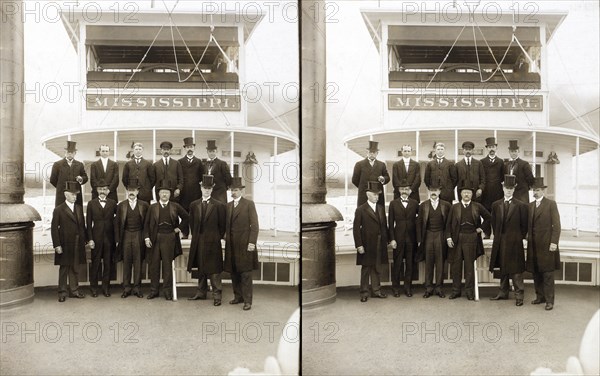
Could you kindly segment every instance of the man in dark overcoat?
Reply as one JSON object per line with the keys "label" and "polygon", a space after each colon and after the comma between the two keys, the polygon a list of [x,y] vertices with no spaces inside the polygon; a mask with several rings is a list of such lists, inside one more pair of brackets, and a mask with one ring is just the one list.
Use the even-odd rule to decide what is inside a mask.
{"label": "man in dark overcoat", "polygon": [[101,276],[102,284],[102,292],[105,297],[110,297],[110,281],[111,271],[115,262],[115,232],[114,225],[117,208],[117,202],[109,198],[109,183],[102,179],[96,180],[96,186],[99,196],[88,202],[86,218],[87,237],[91,251],[90,285],[92,297],[97,297],[98,293],[98,281]]}
{"label": "man in dark overcoat", "polygon": [[509,295],[509,278],[511,278],[516,290],[516,306],[522,306],[524,297],[524,286],[522,274],[525,270],[525,259],[523,241],[526,237],[527,231],[528,205],[513,197],[515,185],[515,177],[511,175],[505,175],[503,185],[504,198],[493,202],[491,224],[494,234],[489,268],[490,273],[499,268],[501,277],[500,292],[490,300],[507,300]]}
{"label": "man in dark overcoat", "polygon": [[448,246],[448,259],[450,266],[452,281],[452,293],[448,299],[454,299],[461,296],[461,286],[464,260],[465,291],[468,300],[474,300],[474,275],[475,271],[474,264],[475,260],[484,253],[482,238],[482,231],[483,223],[491,219],[491,214],[479,203],[472,200],[475,190],[471,187],[461,187],[459,190],[462,200],[452,206],[445,229],[446,233],[446,239]]}
{"label": "man in dark overcoat", "polygon": [[[455,164],[457,176],[457,187],[470,187],[474,190],[473,201],[480,202],[480,199],[486,184],[485,175],[482,163],[473,157],[472,155],[474,147],[474,143],[470,141],[464,141],[462,146],[464,158]],[[459,191],[458,193],[458,200],[461,199]]]}
{"label": "man in dark overcoat", "polygon": [[[143,297],[141,290],[141,273],[142,263],[145,258],[146,250],[143,235],[144,224],[150,205],[145,201],[138,199],[140,184],[137,179],[132,179],[125,185],[127,198],[118,204],[115,222],[115,238],[117,242],[115,259],[117,262],[123,260],[123,292],[120,298],[127,298],[132,293],[139,298]],[[132,284],[132,268],[133,270],[133,287]]]}
{"label": "man in dark overcoat", "polygon": [[[183,176],[183,187],[181,191],[179,203],[186,211],[190,212],[190,204],[194,201],[200,199],[202,195],[200,183],[204,174],[204,166],[201,160],[194,155],[195,148],[195,144],[192,137],[185,137],[183,146],[186,155],[180,159],[178,161],[182,168]],[[188,223],[182,223],[182,239],[187,239],[190,231],[190,227]]]}
{"label": "man in dark overcoat", "polygon": [[216,140],[207,140],[207,146],[206,148],[208,157],[204,165],[204,174],[213,175],[215,185],[211,196],[220,202],[225,203],[227,202],[227,192],[232,182],[231,172],[227,163],[217,157],[217,149]]}
{"label": "man in dark overcoat", "polygon": [[408,180],[404,179],[398,183],[400,198],[390,201],[388,226],[389,230],[389,238],[393,251],[392,286],[394,297],[400,297],[400,279],[402,274],[404,285],[404,294],[408,297],[412,297],[412,286],[413,270],[416,265],[415,255],[417,247],[416,230],[416,224],[419,202],[409,197],[411,190],[411,186]]}
{"label": "man in dark overcoat", "polygon": [[366,302],[369,295],[369,278],[371,283],[371,297],[380,298],[385,298],[388,296],[381,291],[380,280],[380,274],[384,270],[382,265],[388,263],[388,255],[387,251],[388,239],[388,231],[385,213],[385,209],[383,205],[378,204],[379,196],[383,190],[382,184],[377,181],[369,181],[366,190],[367,201],[361,205],[356,209],[353,225],[353,234],[355,247],[357,250],[357,257],[356,264],[361,266],[360,289],[361,302]]}
{"label": "man in dark overcoat", "polygon": [[[65,198],[64,202],[55,207],[52,218],[51,227],[51,235],[53,246],[55,251],[54,260],[54,265],[59,265],[58,296],[59,294],[58,302],[64,302],[67,296],[74,298],[83,298],[86,296],[80,291],[78,291],[78,277],[80,265],[86,264],[85,245],[87,241],[87,237],[85,229],[85,221],[82,206],[76,203],[77,196],[80,192],[80,183],[73,181],[67,181],[61,190]],[[69,288],[67,288],[67,278],[68,280]]]}
{"label": "man in dark overcoat", "polygon": [[453,161],[449,160],[445,157],[445,143],[438,142],[435,146],[435,154],[432,159],[426,166],[424,177],[424,183],[428,188],[435,185],[440,188],[440,199],[452,204],[454,197],[454,189],[456,186],[457,180],[456,169]]}
{"label": "man in dark overcoat", "polygon": [[[447,243],[444,237],[446,224],[451,208],[451,204],[446,201],[440,199],[441,188],[434,182],[429,188],[429,199],[420,204],[417,220],[417,239],[419,248],[418,251],[417,262],[425,260],[425,285],[426,291],[423,297],[428,298],[435,293],[441,298],[446,298],[443,291],[444,269],[444,264],[447,258]],[[435,267],[435,289],[433,283],[434,269]]]}
{"label": "man in dark overcoat", "polygon": [[[495,137],[490,137],[486,139],[486,148],[488,152],[487,156],[481,159],[485,175],[485,179],[486,183],[481,198],[481,202],[488,211],[491,212],[493,203],[498,200],[502,199],[504,195],[502,184],[504,177],[504,161],[496,155],[497,145]],[[491,229],[483,229],[486,234],[491,234]]]}
{"label": "man in dark overcoat", "polygon": [[108,184],[108,190],[109,192],[107,197],[116,202],[118,202],[117,192],[117,188],[119,184],[119,167],[116,162],[108,158],[110,151],[110,147],[107,145],[101,145],[99,150],[100,154],[100,159],[91,164],[90,171],[90,184],[92,191],[92,199],[98,198],[99,193],[97,190],[99,186],[98,183],[101,179]]}
{"label": "man in dark overcoat", "polygon": [[188,300],[206,299],[208,288],[208,278],[212,287],[213,306],[220,306],[222,298],[222,285],[221,274],[223,270],[223,254],[220,240],[224,238],[226,227],[226,204],[210,197],[214,185],[213,176],[204,174],[201,185],[202,198],[190,203],[189,220],[192,236],[187,268],[192,274],[196,273],[198,280],[198,286],[196,294]]}
{"label": "man in dark overcoat", "polygon": [[518,140],[509,140],[509,151],[510,159],[503,164],[505,169],[504,173],[508,175],[512,175],[516,176],[516,185],[514,197],[520,201],[525,203],[529,203],[529,191],[534,181],[534,178],[530,164],[519,157],[519,153],[520,149],[518,144]]}
{"label": "man in dark overcoat", "polygon": [[133,143],[133,158],[125,164],[123,171],[122,182],[125,187],[131,181],[136,181],[139,186],[137,198],[138,199],[147,203],[150,204],[153,198],[152,188],[156,182],[156,178],[153,166],[151,162],[143,158],[143,146],[140,142]]}
{"label": "man in dark overcoat", "polygon": [[[357,208],[367,201],[366,193],[369,181],[377,181],[384,185],[390,182],[390,177],[385,163],[376,159],[379,150],[378,147],[378,142],[373,141],[369,141],[369,146],[367,149],[367,157],[355,164],[352,177],[352,182],[358,189]],[[385,207],[383,190],[382,193],[379,197],[378,204]]]}
{"label": "man in dark overcoat", "polygon": [[253,296],[252,275],[253,271],[259,268],[257,249],[257,241],[259,229],[258,217],[254,202],[243,197],[245,187],[242,183],[241,177],[234,177],[230,187],[233,200],[227,204],[226,219],[224,270],[231,274],[234,297],[229,303],[234,304],[244,303],[243,310],[250,310],[253,302]]}
{"label": "man in dark overcoat", "polygon": [[533,274],[536,297],[532,304],[546,303],[545,310],[552,310],[554,305],[554,271],[560,269],[559,241],[561,230],[560,217],[556,202],[545,197],[545,186],[542,177],[536,177],[532,186],[534,201],[529,204],[526,270]]}
{"label": "man in dark overcoat", "polygon": [[67,146],[65,149],[65,158],[58,161],[53,164],[49,181],[56,188],[55,203],[55,207],[59,205],[65,201],[65,197],[63,190],[67,181],[74,181],[80,185],[77,196],[76,202],[81,207],[83,207],[83,201],[81,191],[81,186],[85,184],[88,180],[88,176],[85,170],[83,163],[74,159],[77,152],[76,142],[71,141],[67,141]]}
{"label": "man in dark overcoat", "polygon": [[410,193],[409,197],[418,203],[420,202],[419,189],[421,183],[420,164],[411,158],[412,151],[412,146],[408,145],[403,145],[401,151],[403,156],[402,159],[393,164],[392,184],[394,188],[394,200],[400,197],[399,185],[402,180],[406,179],[410,185]]}
{"label": "man in dark overcoat", "polygon": [[156,161],[153,166],[157,184],[155,187],[155,191],[157,202],[159,199],[159,187],[158,183],[165,181],[171,182],[173,191],[170,200],[174,202],[179,202],[181,191],[183,187],[183,171],[180,163],[170,156],[173,146],[171,142],[167,141],[163,141],[160,145],[162,156],[162,158]]}

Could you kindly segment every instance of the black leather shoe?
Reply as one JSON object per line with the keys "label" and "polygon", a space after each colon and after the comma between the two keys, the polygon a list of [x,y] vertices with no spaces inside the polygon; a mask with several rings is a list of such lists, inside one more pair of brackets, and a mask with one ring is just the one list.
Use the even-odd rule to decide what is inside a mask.
{"label": "black leather shoe", "polygon": [[380,298],[384,299],[388,297],[387,296],[385,293],[381,292],[377,293],[379,294],[371,294],[371,297],[374,298]]}
{"label": "black leather shoe", "polygon": [[509,298],[507,297],[499,294],[494,297],[490,298],[490,300],[494,301],[499,300],[506,300]]}
{"label": "black leather shoe", "polygon": [[545,306],[545,310],[547,310],[548,311],[553,309],[553,303],[551,303],[547,302]]}
{"label": "black leather shoe", "polygon": [[148,300],[153,299],[157,297],[158,297],[158,293],[155,293],[151,292],[147,297]]}
{"label": "black leather shoe", "polygon": [[99,294],[95,291],[91,293],[91,296],[94,298],[96,298],[98,295]]}
{"label": "black leather shoe", "polygon": [[398,291],[393,291],[393,295],[394,297],[398,297],[400,296],[400,292]]}
{"label": "black leather shoe", "polygon": [[104,291],[103,294],[105,297],[110,297],[111,295],[112,294],[108,291]]}
{"label": "black leather shoe", "polygon": [[134,292],[133,295],[137,296],[139,298],[143,298],[143,294],[140,292]]}
{"label": "black leather shoe", "polygon": [[455,299],[461,296],[461,294],[453,293],[449,296],[449,299]]}
{"label": "black leather shoe", "polygon": [[405,292],[404,294],[408,297],[412,297],[413,295],[411,291],[405,291]]}
{"label": "black leather shoe", "polygon": [[368,297],[364,296],[363,295],[360,299],[361,302],[366,302],[368,299]]}
{"label": "black leather shoe", "polygon": [[69,294],[70,299],[71,298],[75,298],[80,299],[85,298],[85,295],[82,293],[78,291],[77,293],[73,293]]}
{"label": "black leather shoe", "polygon": [[66,298],[65,296],[59,296],[58,299],[58,301],[62,303],[63,302],[65,302]]}
{"label": "black leather shoe", "polygon": [[250,310],[252,305],[249,303],[244,303],[243,310],[247,311]]}
{"label": "black leather shoe", "polygon": [[438,292],[437,295],[441,298],[445,298],[445,294],[442,292]]}
{"label": "black leather shoe", "polygon": [[423,298],[428,298],[432,296],[433,294],[430,292],[425,292],[425,295],[424,293]]}
{"label": "black leather shoe", "polygon": [[172,294],[165,294],[165,299],[169,301],[173,300],[173,298]]}
{"label": "black leather shoe", "polygon": [[522,306],[523,304],[523,299],[517,299],[516,302],[516,304],[514,305],[518,306]]}
{"label": "black leather shoe", "polygon": [[188,298],[188,300],[205,300],[207,299],[206,295],[204,295],[196,293],[194,296]]}
{"label": "black leather shoe", "polygon": [[468,295],[467,298],[468,300],[473,301],[474,300],[474,296],[472,296]]}
{"label": "black leather shoe", "polygon": [[219,299],[215,299],[213,305],[216,306],[220,306],[221,304],[221,300]]}
{"label": "black leather shoe", "polygon": [[126,298],[131,295],[131,292],[123,292],[121,296],[121,298]]}
{"label": "black leather shoe", "polygon": [[229,304],[238,304],[243,303],[243,300],[239,299],[234,299],[230,301],[229,300]]}
{"label": "black leather shoe", "polygon": [[546,302],[545,299],[538,299],[536,298],[535,300],[531,301],[531,304],[538,305],[536,304],[541,304]]}

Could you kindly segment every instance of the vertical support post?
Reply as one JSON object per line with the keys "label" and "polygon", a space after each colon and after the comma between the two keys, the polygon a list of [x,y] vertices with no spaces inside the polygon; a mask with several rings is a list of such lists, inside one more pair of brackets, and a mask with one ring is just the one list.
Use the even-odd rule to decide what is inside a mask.
{"label": "vertical support post", "polygon": [[575,163],[574,170],[575,178],[574,176],[575,186],[575,217],[576,237],[579,237],[579,203],[578,199],[579,197],[578,193],[579,189],[579,173],[578,173],[580,154],[580,138],[578,135],[576,138],[576,148]]}
{"label": "vertical support post", "polygon": [[277,220],[278,222],[277,213],[277,173],[274,171],[277,167],[278,143],[278,138],[276,135],[274,138],[274,152],[273,163],[274,161],[273,168],[273,179],[274,183],[273,196],[273,203],[272,207],[273,213],[273,218],[274,236],[277,237]]}

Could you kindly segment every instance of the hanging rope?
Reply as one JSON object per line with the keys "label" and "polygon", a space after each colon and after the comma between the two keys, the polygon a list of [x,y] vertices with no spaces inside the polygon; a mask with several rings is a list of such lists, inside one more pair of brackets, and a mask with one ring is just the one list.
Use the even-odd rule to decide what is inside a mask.
{"label": "hanging rope", "polygon": [[[501,65],[504,61],[513,43],[515,35],[514,34],[514,27],[513,32],[510,43],[505,52],[499,64],[496,68],[490,75],[487,79],[484,79],[482,73],[482,68],[480,62],[478,50],[477,41],[475,34],[475,25],[472,25],[473,31],[474,43],[477,61],[478,69],[480,77],[480,82],[484,83],[489,81],[500,69]],[[493,52],[488,45],[488,50],[490,55],[494,56]],[[482,29],[477,26],[480,33],[483,37]]]}

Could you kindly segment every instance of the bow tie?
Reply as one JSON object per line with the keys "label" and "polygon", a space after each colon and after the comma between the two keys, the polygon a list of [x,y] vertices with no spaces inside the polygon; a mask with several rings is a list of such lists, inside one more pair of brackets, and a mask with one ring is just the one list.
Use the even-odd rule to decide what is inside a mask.
{"label": "bow tie", "polygon": [[505,200],[504,203],[506,204],[510,204],[511,202],[511,200]]}
{"label": "bow tie", "polygon": [[209,200],[203,200],[202,203],[204,204],[208,204],[209,202]]}
{"label": "bow tie", "polygon": [[401,202],[406,203],[408,203],[408,199],[401,199]]}
{"label": "bow tie", "polygon": [[102,202],[106,202],[106,199],[101,199],[98,201]]}

